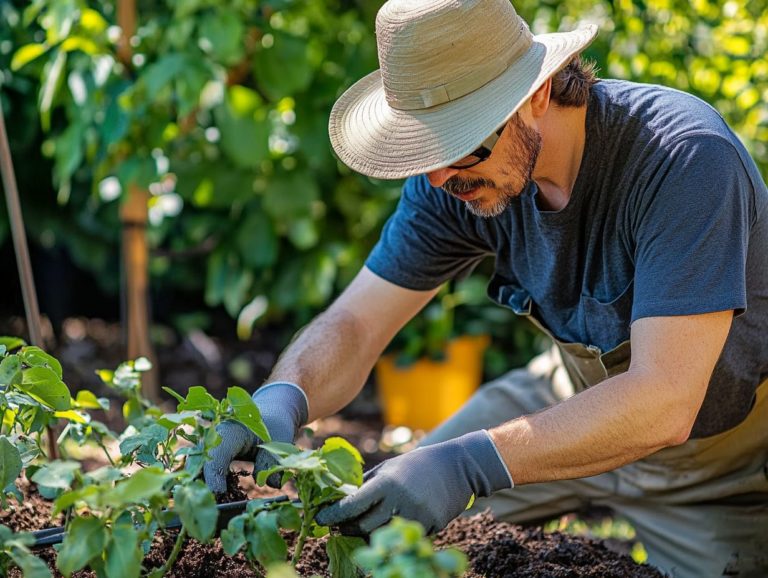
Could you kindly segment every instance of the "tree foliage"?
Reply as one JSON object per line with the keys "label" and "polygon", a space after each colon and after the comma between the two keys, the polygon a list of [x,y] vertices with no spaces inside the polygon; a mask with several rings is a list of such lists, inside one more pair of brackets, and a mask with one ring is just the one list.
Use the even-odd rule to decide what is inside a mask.
{"label": "tree foliage", "polygon": [[[0,77],[3,107],[12,111],[14,144],[19,151],[38,141],[38,125],[45,132],[41,150],[50,161],[57,197],[45,202],[55,210],[37,226],[37,235],[51,243],[67,243],[79,263],[96,271],[106,284],[116,285],[109,249],[117,244],[119,197],[132,183],[151,190],[151,270],[156,283],[204,292],[206,302],[241,318],[244,335],[255,319],[268,320],[289,314],[294,322],[304,323],[357,272],[397,199],[399,183],[379,183],[352,173],[334,158],[326,135],[330,106],[348,85],[377,67],[373,20],[379,1],[328,0],[139,1],[137,33],[131,40],[133,56],[129,66],[121,64],[117,55],[118,29],[115,0],[36,0],[24,10],[7,3],[0,7],[9,26],[0,30]],[[536,33],[573,29],[582,20],[597,22],[601,33],[585,55],[597,62],[602,76],[663,84],[694,93],[716,106],[751,150],[764,174],[768,174],[768,0],[596,0],[521,0],[514,3]],[[39,172],[40,161],[31,153],[23,174]],[[0,220],[0,240],[7,228]]]}

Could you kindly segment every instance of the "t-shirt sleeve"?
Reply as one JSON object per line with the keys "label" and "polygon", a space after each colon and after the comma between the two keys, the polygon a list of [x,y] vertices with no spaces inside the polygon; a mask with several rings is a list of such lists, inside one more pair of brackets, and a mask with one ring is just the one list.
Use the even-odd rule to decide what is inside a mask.
{"label": "t-shirt sleeve", "polygon": [[656,182],[639,193],[634,205],[635,257],[635,280],[632,321],[642,317],[698,314],[733,309],[740,315],[746,308],[746,265],[751,211],[754,197],[754,190],[743,162],[733,144],[720,136],[700,135],[678,143],[670,150],[652,178]]}
{"label": "t-shirt sleeve", "polygon": [[405,288],[416,290],[428,290],[436,288],[446,281],[468,275],[481,260],[490,253],[487,241],[483,238],[476,218],[468,212],[461,202],[451,197],[443,191],[432,187],[424,175],[407,179],[397,208],[385,225],[380,238],[365,263],[368,268],[380,277]]}

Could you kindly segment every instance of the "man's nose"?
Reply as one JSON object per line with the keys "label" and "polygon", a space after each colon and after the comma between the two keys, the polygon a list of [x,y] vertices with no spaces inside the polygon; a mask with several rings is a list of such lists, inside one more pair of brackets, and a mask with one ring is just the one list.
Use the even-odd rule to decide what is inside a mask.
{"label": "man's nose", "polygon": [[434,187],[440,187],[449,179],[455,175],[460,171],[454,168],[447,167],[445,168],[436,170],[429,173],[427,175],[429,183]]}

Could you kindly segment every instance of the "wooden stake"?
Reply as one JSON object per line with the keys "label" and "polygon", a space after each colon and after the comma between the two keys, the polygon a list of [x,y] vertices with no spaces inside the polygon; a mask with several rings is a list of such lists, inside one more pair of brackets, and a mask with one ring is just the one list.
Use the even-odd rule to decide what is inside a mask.
{"label": "wooden stake", "polygon": [[[13,242],[23,297],[27,326],[31,343],[44,350],[41,325],[41,318],[37,298],[19,196],[5,124],[3,111],[0,105],[0,170],[5,190]],[[48,445],[49,458],[53,460],[59,458],[54,430],[48,425],[46,429]]]}
{"label": "wooden stake", "polygon": [[[149,295],[149,253],[146,235],[149,193],[132,183],[125,192],[127,196],[122,203],[120,217],[123,228],[122,235],[123,283],[122,287],[124,311],[123,320],[127,336],[127,358],[147,357],[152,363],[152,370],[143,375],[142,385],[144,395],[156,404],[161,400],[157,362],[149,335],[150,324]],[[117,22],[122,31],[117,50],[118,57],[129,73],[132,66],[132,48],[130,42],[136,31],[136,7],[135,0],[117,0]]]}
{"label": "wooden stake", "polygon": [[134,184],[127,192],[127,197],[121,206],[122,240],[122,253],[124,273],[124,319],[127,337],[127,358],[147,357],[152,363],[152,370],[143,374],[142,386],[144,395],[157,404],[161,400],[158,374],[157,359],[149,336],[150,324],[150,313],[148,300],[149,290],[149,253],[146,233],[149,193]]}

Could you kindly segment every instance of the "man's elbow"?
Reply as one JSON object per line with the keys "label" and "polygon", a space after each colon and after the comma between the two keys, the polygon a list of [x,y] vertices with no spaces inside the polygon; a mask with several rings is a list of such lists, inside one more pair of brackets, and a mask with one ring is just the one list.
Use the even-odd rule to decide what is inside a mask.
{"label": "man's elbow", "polygon": [[681,445],[689,440],[699,412],[703,399],[697,396],[695,399],[686,398],[675,403],[674,410],[669,413],[669,418],[665,429],[666,434],[664,447],[668,447]]}

